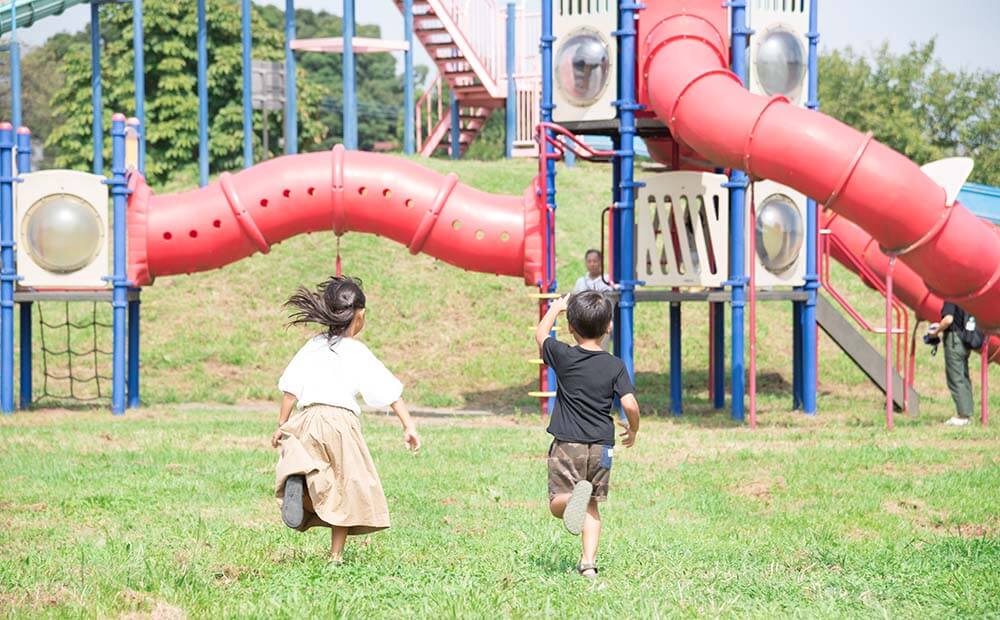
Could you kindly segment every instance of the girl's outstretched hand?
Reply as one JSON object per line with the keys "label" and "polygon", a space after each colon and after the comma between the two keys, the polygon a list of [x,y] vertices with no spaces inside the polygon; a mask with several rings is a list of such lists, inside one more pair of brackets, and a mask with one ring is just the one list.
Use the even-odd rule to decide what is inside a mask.
{"label": "girl's outstretched hand", "polygon": [[421,445],[421,441],[415,429],[413,428],[404,428],[404,443],[406,447],[414,452],[419,452]]}
{"label": "girl's outstretched hand", "polygon": [[282,437],[283,433],[279,428],[271,435],[271,444],[273,448],[278,448]]}

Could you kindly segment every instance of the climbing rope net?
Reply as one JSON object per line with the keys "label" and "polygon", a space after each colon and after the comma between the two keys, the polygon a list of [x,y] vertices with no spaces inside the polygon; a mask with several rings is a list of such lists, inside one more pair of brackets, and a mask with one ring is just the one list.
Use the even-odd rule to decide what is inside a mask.
{"label": "climbing rope net", "polygon": [[[102,363],[105,369],[111,367],[112,349],[109,339],[112,327],[108,304],[101,302],[102,312],[98,312],[98,301],[93,301],[89,305],[74,301],[72,311],[70,302],[52,302],[36,303],[40,325],[38,331],[41,349],[42,389],[38,399],[91,402],[110,398],[111,375],[102,373]],[[51,306],[61,307],[56,311]]]}

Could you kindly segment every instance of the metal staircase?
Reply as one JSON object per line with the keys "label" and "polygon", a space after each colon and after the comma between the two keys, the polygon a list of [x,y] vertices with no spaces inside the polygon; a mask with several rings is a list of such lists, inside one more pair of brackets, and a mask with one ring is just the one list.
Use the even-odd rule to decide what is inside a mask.
{"label": "metal staircase", "polygon": [[[443,147],[450,153],[452,122],[449,92],[455,93],[459,109],[460,153],[465,152],[482,130],[494,110],[504,107],[508,77],[505,64],[505,39],[506,5],[498,6],[494,0],[417,0],[413,3],[414,34],[434,61],[439,73],[417,102],[416,111],[417,150],[427,158]],[[510,77],[515,80],[518,116],[515,155],[534,156],[537,152],[533,134],[538,121],[538,99],[540,91],[540,68],[537,52],[518,54],[516,72]],[[519,50],[535,50],[540,26],[540,14],[516,12],[516,42]],[[401,13],[404,9],[403,0],[393,0]]]}

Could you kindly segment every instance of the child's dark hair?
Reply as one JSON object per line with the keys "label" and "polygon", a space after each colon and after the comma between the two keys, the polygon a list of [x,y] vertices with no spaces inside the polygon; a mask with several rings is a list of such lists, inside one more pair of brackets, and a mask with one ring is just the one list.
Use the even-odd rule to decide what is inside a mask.
{"label": "child's dark hair", "polygon": [[343,276],[333,276],[318,285],[314,292],[301,286],[283,305],[293,309],[289,325],[301,325],[315,323],[325,328],[327,337],[332,339],[343,335],[352,322],[356,311],[365,308],[366,300],[360,279]]}
{"label": "child's dark hair", "polygon": [[573,294],[569,299],[567,309],[567,319],[574,332],[583,338],[590,339],[599,339],[607,332],[608,327],[611,322],[613,309],[610,300],[601,293],[596,291],[589,290]]}

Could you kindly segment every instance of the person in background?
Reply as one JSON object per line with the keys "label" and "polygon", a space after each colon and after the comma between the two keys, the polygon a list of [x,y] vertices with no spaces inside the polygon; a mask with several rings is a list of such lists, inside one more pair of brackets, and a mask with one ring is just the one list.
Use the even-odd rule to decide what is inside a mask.
{"label": "person in background", "polygon": [[591,290],[603,293],[613,291],[614,287],[605,280],[602,267],[603,263],[603,257],[601,251],[594,249],[588,249],[585,255],[585,260],[588,273],[578,278],[573,289],[573,293],[579,293],[587,290]]}
{"label": "person in background", "polygon": [[928,333],[931,337],[938,336],[943,332],[943,340],[945,356],[946,381],[956,407],[956,415],[945,423],[952,426],[964,426],[969,424],[974,408],[972,388],[969,371],[969,359],[971,351],[981,349],[985,339],[983,333],[976,329],[975,317],[967,313],[955,303],[946,300],[942,308],[940,322],[930,326]]}

